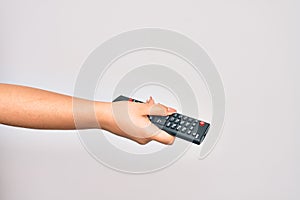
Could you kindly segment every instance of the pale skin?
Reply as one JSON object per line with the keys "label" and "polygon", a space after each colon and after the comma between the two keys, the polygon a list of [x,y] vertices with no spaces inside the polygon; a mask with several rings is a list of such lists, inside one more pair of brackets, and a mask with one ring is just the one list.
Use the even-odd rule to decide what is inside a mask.
{"label": "pale skin", "polygon": [[146,144],[153,140],[165,144],[172,144],[175,138],[169,134],[159,129],[149,121],[147,115],[156,115],[167,116],[177,111],[175,109],[159,104],[155,103],[151,96],[145,103],[126,102],[126,101],[113,103],[87,100],[30,87],[8,84],[0,84],[0,123],[7,125],[27,128],[40,129],[66,130],[79,129],[103,129],[125,138],[132,140],[140,144]]}

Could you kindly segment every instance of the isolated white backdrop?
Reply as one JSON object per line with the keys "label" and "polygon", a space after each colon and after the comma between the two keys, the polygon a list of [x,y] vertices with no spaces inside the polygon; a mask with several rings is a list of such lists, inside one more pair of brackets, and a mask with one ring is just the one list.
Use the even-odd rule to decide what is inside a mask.
{"label": "isolated white backdrop", "polygon": [[1,0],[0,5],[0,82],[22,84],[72,95],[76,78],[82,64],[92,50],[104,41],[121,32],[144,27],[161,27],[181,32],[203,46],[216,65],[223,80],[226,96],[226,119],[222,137],[211,155],[204,160],[197,160],[197,149],[193,148],[182,158],[172,166],[156,173],[143,175],[130,175],[113,171],[96,162],[82,147],[75,131],[42,131],[0,126],[0,200],[71,199],[145,199],[271,199],[299,199],[300,195],[298,188],[300,181],[299,140],[299,129],[297,125],[299,118],[299,63],[298,52],[300,52],[299,37],[299,14],[300,6],[297,1],[270,0],[256,1],[241,0],[184,1],[180,3],[173,1],[72,1],[68,0],[56,1],[41,1]]}

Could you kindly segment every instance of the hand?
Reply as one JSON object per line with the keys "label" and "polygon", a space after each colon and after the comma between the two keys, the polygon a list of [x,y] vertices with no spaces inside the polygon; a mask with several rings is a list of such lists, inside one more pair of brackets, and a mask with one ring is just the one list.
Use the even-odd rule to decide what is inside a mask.
{"label": "hand", "polygon": [[101,109],[99,119],[99,123],[101,128],[116,134],[117,135],[133,140],[140,144],[146,144],[151,141],[154,140],[164,144],[172,144],[175,138],[171,135],[160,129],[158,127],[151,123],[147,116],[148,115],[154,115],[167,116],[177,111],[172,108],[167,107],[161,104],[156,104],[151,96],[150,99],[145,102],[147,103],[139,103],[127,101],[123,101],[110,103],[107,103],[103,113],[103,106]]}

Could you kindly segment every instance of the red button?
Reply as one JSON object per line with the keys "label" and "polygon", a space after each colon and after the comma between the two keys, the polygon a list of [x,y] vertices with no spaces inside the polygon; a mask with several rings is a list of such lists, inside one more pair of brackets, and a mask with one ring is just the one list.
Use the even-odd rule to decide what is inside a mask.
{"label": "red button", "polygon": [[199,124],[202,128],[205,124],[205,122],[201,121],[200,120]]}
{"label": "red button", "polygon": [[131,98],[129,98],[129,101],[133,102],[133,99]]}

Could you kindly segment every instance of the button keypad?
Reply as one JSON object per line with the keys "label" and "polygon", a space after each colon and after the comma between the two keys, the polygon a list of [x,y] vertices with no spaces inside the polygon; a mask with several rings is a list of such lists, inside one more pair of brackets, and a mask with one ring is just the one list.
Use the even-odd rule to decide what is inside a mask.
{"label": "button keypad", "polygon": [[154,123],[161,125],[163,125],[167,128],[173,129],[183,134],[190,135],[189,137],[193,136],[193,137],[197,139],[199,136],[197,133],[197,120],[194,119],[187,116],[181,115],[183,114],[174,113],[174,114],[161,118],[163,117],[157,116],[152,116],[148,118]]}

